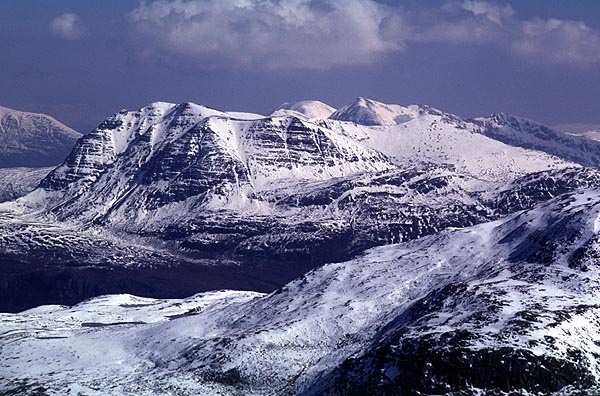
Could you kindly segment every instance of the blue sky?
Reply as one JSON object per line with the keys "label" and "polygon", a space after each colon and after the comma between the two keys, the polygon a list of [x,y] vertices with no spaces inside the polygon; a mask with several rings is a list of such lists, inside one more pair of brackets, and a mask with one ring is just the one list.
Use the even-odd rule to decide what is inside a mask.
{"label": "blue sky", "polygon": [[317,98],[337,107],[361,96],[398,104],[423,103],[463,116],[476,116],[501,111],[536,119],[550,125],[578,123],[600,124],[600,1],[521,0],[517,1],[435,0],[382,1],[370,0],[114,0],[92,1],[70,0],[1,0],[0,5],[0,105],[23,110],[45,112],[86,133],[107,116],[123,108],[134,109],[156,100],[179,102],[192,101],[225,110],[244,110],[267,113],[281,102]]}

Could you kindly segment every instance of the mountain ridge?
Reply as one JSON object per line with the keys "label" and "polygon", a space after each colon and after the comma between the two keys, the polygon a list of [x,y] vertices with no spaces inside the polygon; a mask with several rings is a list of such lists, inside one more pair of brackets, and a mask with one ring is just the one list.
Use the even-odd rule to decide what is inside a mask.
{"label": "mountain ridge", "polygon": [[74,390],[87,394],[158,395],[168,391],[181,394],[286,395],[504,394],[570,396],[600,391],[600,265],[600,171],[596,166],[594,143],[569,137],[529,120],[498,113],[486,118],[466,119],[425,106],[397,106],[360,98],[325,118],[312,118],[293,109],[266,117],[248,113],[229,113],[191,103],[155,102],[139,110],[117,112],[79,140],[67,158],[28,195],[0,205],[0,309],[20,313],[0,315],[0,393],[37,392],[60,394]]}

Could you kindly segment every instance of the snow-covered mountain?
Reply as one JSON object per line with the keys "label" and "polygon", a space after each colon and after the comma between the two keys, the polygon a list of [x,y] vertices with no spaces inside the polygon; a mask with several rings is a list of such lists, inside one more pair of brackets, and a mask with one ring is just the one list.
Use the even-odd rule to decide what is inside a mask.
{"label": "snow-covered mountain", "polygon": [[[600,144],[592,133],[576,135],[553,130],[537,122],[520,117],[499,113],[495,113],[488,117],[464,119],[427,106],[419,105],[400,106],[387,104],[364,98],[359,98],[354,102],[341,108],[331,115],[329,119],[349,122],[360,125],[389,127],[385,130],[393,131],[396,138],[415,140],[411,133],[421,132],[426,136],[428,132],[440,129],[461,129],[481,134],[511,146],[545,152],[551,155],[586,166],[600,166]],[[394,140],[395,145],[386,145],[389,139],[386,135],[383,144],[378,144],[377,148],[383,152],[397,150],[399,141]],[[450,143],[451,136],[437,135],[443,144]],[[409,136],[399,133],[398,125],[409,131]],[[408,156],[413,160],[422,156],[413,152]],[[442,150],[436,146],[435,151]],[[373,140],[372,135],[367,138]],[[417,136],[417,140],[422,138]]]}
{"label": "snow-covered mountain", "polygon": [[416,111],[414,115],[397,125],[366,127],[355,122],[343,122],[328,120],[320,121],[321,124],[353,139],[384,154],[398,167],[413,166],[430,163],[439,164],[452,164],[460,174],[468,174],[493,184],[507,182],[528,173],[561,168],[574,165],[571,161],[541,151],[521,148],[483,135],[478,128],[464,119],[428,107],[425,111]]}
{"label": "snow-covered mountain", "polygon": [[[544,153],[515,147],[487,137],[468,128],[469,124],[460,118],[431,109],[424,112],[416,109],[411,119],[399,125],[370,127],[354,123],[319,119],[309,120],[291,116],[241,119],[220,111],[189,103],[179,105],[157,102],[135,112],[124,111],[107,119],[95,130],[80,140],[66,161],[41,182],[41,188],[22,201],[25,206],[40,206],[62,219],[75,219],[86,222],[123,223],[125,218],[135,217],[138,227],[183,213],[193,216],[199,212],[195,209],[249,211],[271,213],[273,205],[263,198],[289,186],[396,169],[434,165],[455,168],[457,172],[488,183],[484,188],[496,187],[529,173],[569,167],[574,163]],[[377,106],[384,105],[360,98],[359,102]]]}
{"label": "snow-covered mountain", "polygon": [[51,117],[43,114],[29,113],[9,109],[0,106],[0,168],[13,167],[42,167],[55,166],[61,163],[71,151],[76,140],[82,135]]}
{"label": "snow-covered mountain", "polygon": [[122,295],[94,299],[72,307],[42,307],[15,315],[2,314],[0,343],[4,358],[0,365],[0,388],[5,391],[41,389],[48,394],[60,394],[69,389],[86,394],[164,394],[166,389],[175,394],[271,395],[422,394],[454,395],[459,394],[596,394],[599,390],[600,279],[598,271],[600,192],[594,189],[564,195],[525,212],[518,212],[503,219],[466,228],[453,229],[402,244],[374,248],[352,261],[322,266],[268,295],[239,292],[213,292],[178,301],[159,301]]}
{"label": "snow-covered mountain", "polygon": [[419,106],[415,105],[405,106],[385,104],[380,102],[365,98],[359,97],[352,103],[342,107],[331,114],[329,118],[333,120],[353,122],[357,124],[371,126],[388,126],[400,124],[414,119],[427,113],[431,110],[424,106]]}
{"label": "snow-covered mountain", "polygon": [[312,119],[325,119],[330,117],[336,110],[336,109],[322,102],[313,100],[306,100],[304,101],[284,103],[272,112],[271,116],[293,116],[302,118],[303,116]]}
{"label": "snow-covered mountain", "polygon": [[600,167],[600,142],[585,136],[576,136],[571,134],[555,131],[537,122],[501,113],[496,113],[487,118],[478,118],[473,120],[474,124],[480,127],[480,133],[511,145],[521,147],[543,151],[580,164],[586,166]]}
{"label": "snow-covered mountain", "polygon": [[[254,115],[224,112],[191,103],[177,104],[158,102],[136,111],[122,111],[104,121],[96,130],[80,139],[66,161],[42,181],[39,188],[17,201],[0,205],[10,220],[0,225],[3,242],[0,254],[12,269],[15,262],[45,262],[43,269],[34,264],[37,278],[45,281],[31,286],[29,267],[25,272],[9,272],[14,284],[30,286],[15,288],[7,284],[0,291],[11,296],[11,305],[18,309],[45,302],[72,303],[80,299],[117,290],[140,294],[176,297],[213,289],[211,282],[221,287],[269,291],[319,265],[351,258],[371,247],[414,239],[452,227],[466,227],[533,206],[559,194],[594,185],[599,181],[596,169],[578,169],[576,164],[542,152],[508,145],[469,128],[469,121],[432,109],[396,126],[366,126],[347,121]],[[140,263],[136,280],[126,281],[115,268],[131,268],[124,259],[96,247],[104,244],[112,249],[123,249],[131,262]],[[49,251],[28,246],[43,237],[58,241],[77,233],[90,239],[89,243],[55,243]],[[62,268],[69,285],[64,294],[50,294],[38,289],[58,281],[51,268]],[[182,271],[191,282],[175,290],[167,285],[177,271]],[[127,239],[155,250],[129,254]],[[89,270],[79,272],[77,263],[94,263]]]}
{"label": "snow-covered mountain", "polygon": [[468,120],[425,106],[396,106],[361,98],[335,112],[321,103],[287,104],[270,116],[216,110],[196,104],[155,102],[137,111],[124,110],[106,119],[90,134],[80,138],[67,158],[24,197],[0,204],[0,311],[15,312],[43,304],[72,304],[94,297],[74,306],[43,306],[17,314],[0,314],[0,394],[56,394],[323,395],[469,394],[564,395],[599,394],[600,279],[598,275],[600,200],[600,170],[582,165],[595,165],[594,143],[559,134],[533,122],[504,115]]}
{"label": "snow-covered mountain", "polygon": [[[136,112],[121,112],[106,120],[96,129],[79,141],[66,161],[42,181],[40,190],[29,196],[28,202],[41,202],[60,218],[75,218],[79,221],[121,221],[133,215],[140,223],[170,216],[174,212],[194,215],[195,208],[236,209],[260,209],[261,203],[252,196],[288,183],[295,184],[392,169],[392,165],[384,155],[345,136],[296,117],[270,117],[262,119],[240,120],[218,111],[190,103],[179,104],[155,103]],[[91,207],[87,202],[96,202]]]}

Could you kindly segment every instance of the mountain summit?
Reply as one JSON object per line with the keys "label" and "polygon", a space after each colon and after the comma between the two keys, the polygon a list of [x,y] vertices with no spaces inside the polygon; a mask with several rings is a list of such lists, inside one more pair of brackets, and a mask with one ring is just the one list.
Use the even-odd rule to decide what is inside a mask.
{"label": "mountain summit", "polygon": [[[41,183],[41,187],[59,203],[63,214],[88,212],[96,220],[120,213],[123,219],[138,211],[140,215],[135,217],[142,220],[145,211],[176,205],[184,205],[188,208],[209,206],[228,207],[247,206],[249,200],[258,193],[271,190],[280,183],[317,181],[369,172],[391,169],[393,166],[384,155],[357,142],[353,139],[303,119],[291,116],[244,120],[207,107],[191,103],[176,104],[157,102],[136,111],[122,111],[108,118],[89,134],[79,140],[69,157]],[[96,203],[92,208],[87,204],[92,201]]]}
{"label": "mountain summit", "polygon": [[312,119],[314,118],[325,119],[330,117],[336,110],[336,109],[320,101],[312,100],[303,100],[305,101],[293,102],[286,102],[273,111],[272,116],[283,116],[290,115],[295,116],[302,115]]}
{"label": "mountain summit", "polygon": [[362,125],[373,126],[389,126],[399,124],[413,119],[425,114],[425,109],[417,105],[403,106],[391,104],[387,104],[362,97],[358,97],[354,102],[339,109],[328,118],[340,121],[347,121]]}

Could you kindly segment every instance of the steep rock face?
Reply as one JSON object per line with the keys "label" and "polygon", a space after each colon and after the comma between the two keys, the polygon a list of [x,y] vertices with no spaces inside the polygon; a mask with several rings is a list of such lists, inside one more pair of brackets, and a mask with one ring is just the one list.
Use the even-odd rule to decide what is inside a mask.
{"label": "steep rock face", "polygon": [[472,120],[477,131],[492,138],[514,146],[543,151],[582,165],[598,167],[600,163],[600,142],[583,136],[577,136],[556,131],[534,121],[501,113],[497,113],[485,118],[479,118]]}
{"label": "steep rock face", "polygon": [[[124,110],[108,118],[89,134],[83,137],[75,146],[65,162],[49,175],[43,182],[41,186],[46,189],[59,190],[69,188],[84,190],[112,165],[120,155],[124,154],[132,143],[132,148],[127,156],[132,158],[134,162],[145,162],[145,157],[168,141],[173,139],[208,115],[220,114],[220,112],[200,106],[189,104],[175,105],[162,102],[156,102],[136,112],[131,112]],[[139,146],[137,142],[145,144],[142,151]]]}
{"label": "steep rock face", "polygon": [[18,111],[0,107],[0,168],[11,167],[46,167],[60,164],[70,152],[77,139],[81,137],[81,134],[64,125],[53,118],[46,115]]}

